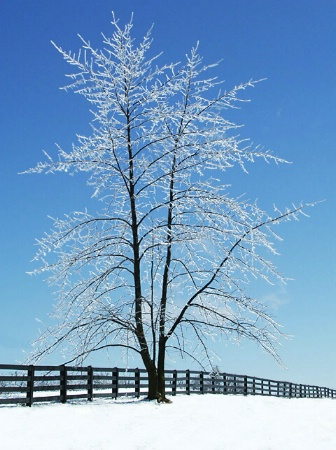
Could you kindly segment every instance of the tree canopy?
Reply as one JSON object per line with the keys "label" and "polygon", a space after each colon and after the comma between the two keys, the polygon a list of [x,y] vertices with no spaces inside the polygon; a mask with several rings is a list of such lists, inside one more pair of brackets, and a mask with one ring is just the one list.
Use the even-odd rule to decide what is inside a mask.
{"label": "tree canopy", "polygon": [[214,73],[218,68],[218,64],[204,65],[197,46],[187,55],[184,63],[159,64],[160,56],[151,56],[151,29],[139,44],[132,37],[132,20],[122,28],[114,16],[112,37],[103,35],[102,49],[95,49],[81,36],[82,48],[77,54],[56,48],[74,69],[66,89],[85,96],[93,115],[91,136],[78,136],[78,142],[67,151],[59,147],[56,159],[46,153],[46,159],[27,173],[86,172],[95,197],[101,204],[100,213],[76,212],[54,219],[53,228],[40,241],[36,258],[40,263],[37,273],[45,272],[59,300],[54,311],[57,325],[45,331],[36,342],[36,358],[65,345],[70,351],[69,360],[83,361],[90,353],[106,348],[118,347],[132,350],[140,355],[149,375],[149,397],[165,399],[164,384],[165,355],[169,350],[188,355],[201,363],[204,356],[208,357],[209,338],[227,336],[249,338],[279,360],[276,346],[281,333],[278,325],[267,312],[266,307],[246,292],[250,280],[256,278],[271,281],[273,277],[283,280],[270,259],[276,252],[273,242],[279,238],[274,228],[280,222],[298,218],[305,205],[293,206],[283,211],[276,209],[270,214],[260,209],[257,203],[230,195],[230,187],[225,182],[225,172],[238,165],[244,172],[247,165],[259,158],[271,163],[284,163],[283,159],[259,148],[239,136],[238,125],[227,119],[227,111],[239,107],[245,100],[242,92],[258,83],[252,79],[227,91]]}

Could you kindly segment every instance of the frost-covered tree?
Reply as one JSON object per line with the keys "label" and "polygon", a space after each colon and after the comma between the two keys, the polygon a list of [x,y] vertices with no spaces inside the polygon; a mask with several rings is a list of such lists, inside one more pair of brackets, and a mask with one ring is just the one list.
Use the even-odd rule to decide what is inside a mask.
{"label": "frost-covered tree", "polygon": [[65,345],[72,355],[69,361],[81,362],[92,352],[112,347],[127,348],[140,355],[149,377],[149,398],[165,400],[164,373],[166,352],[175,350],[198,360],[208,353],[209,338],[216,336],[244,337],[256,342],[277,359],[276,345],[281,334],[277,324],[268,314],[264,306],[245,292],[249,280],[255,277],[270,281],[272,277],[282,278],[266,255],[275,253],[273,242],[277,235],[272,228],[282,221],[297,217],[304,205],[269,215],[253,203],[231,196],[225,182],[225,172],[238,164],[244,172],[246,165],[260,158],[269,162],[279,163],[284,161],[236,136],[237,125],[225,118],[228,109],[237,107],[242,100],[240,93],[256,83],[252,80],[236,86],[229,91],[222,90],[222,82],[207,73],[217,65],[204,66],[196,45],[187,56],[184,64],[158,65],[158,56],[149,57],[151,42],[150,31],[137,46],[132,36],[132,21],[122,28],[113,15],[114,32],[111,37],[103,36],[103,47],[99,51],[82,38],[82,53],[68,53],[55,46],[75,71],[69,75],[71,82],[66,88],[84,96],[89,103],[93,116],[91,136],[78,136],[78,142],[68,152],[59,147],[57,158],[46,155],[46,160],[27,172],[33,173],[86,172],[94,195],[103,205],[99,215],[91,215],[88,211],[76,212],[54,220],[53,229],[40,240],[36,259],[41,261],[37,273],[46,273],[59,299],[54,312],[57,325],[45,331],[36,342],[36,358]]}

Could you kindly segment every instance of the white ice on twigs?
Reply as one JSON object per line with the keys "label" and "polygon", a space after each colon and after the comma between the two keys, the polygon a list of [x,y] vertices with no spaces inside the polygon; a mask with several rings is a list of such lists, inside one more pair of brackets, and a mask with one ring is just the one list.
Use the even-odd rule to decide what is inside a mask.
{"label": "white ice on twigs", "polygon": [[328,399],[290,399],[260,397],[223,396],[219,395],[189,396],[180,395],[175,397],[172,404],[159,404],[152,402],[128,399],[110,400],[95,400],[91,403],[82,402],[63,404],[45,404],[35,405],[31,408],[18,406],[0,408],[0,445],[2,450],[30,449],[97,450],[176,450],[180,449],[237,450],[336,450],[336,400]]}

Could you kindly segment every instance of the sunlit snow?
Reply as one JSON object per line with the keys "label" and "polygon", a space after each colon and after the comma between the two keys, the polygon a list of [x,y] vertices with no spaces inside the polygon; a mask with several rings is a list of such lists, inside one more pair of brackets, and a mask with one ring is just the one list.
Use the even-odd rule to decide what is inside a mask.
{"label": "sunlit snow", "polygon": [[174,398],[172,404],[159,404],[152,402],[129,399],[107,400],[95,400],[91,403],[80,402],[69,404],[51,404],[35,405],[31,408],[17,406],[0,408],[0,444],[2,450],[30,449],[39,450],[68,449],[95,450],[179,450],[199,449],[216,450],[336,450],[336,401],[331,399],[289,399],[268,397],[207,395],[202,396],[194,395],[188,396],[182,395]]}

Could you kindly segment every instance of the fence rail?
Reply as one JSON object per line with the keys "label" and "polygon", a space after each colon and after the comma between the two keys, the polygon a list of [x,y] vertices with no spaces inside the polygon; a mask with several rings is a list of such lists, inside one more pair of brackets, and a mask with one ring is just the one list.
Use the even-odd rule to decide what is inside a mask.
{"label": "fence rail", "polygon": [[[90,401],[98,397],[113,398],[128,395],[138,397],[147,395],[148,389],[148,378],[147,373],[144,369],[106,368],[80,367],[66,366],[0,365],[0,405],[21,404],[28,406],[38,402],[59,402],[64,403],[72,399],[86,399]],[[291,398],[336,398],[336,390],[317,386],[306,385],[235,374],[206,372],[186,370],[165,370],[166,393],[173,396],[179,394],[203,394],[207,393],[220,394],[273,396]]]}

